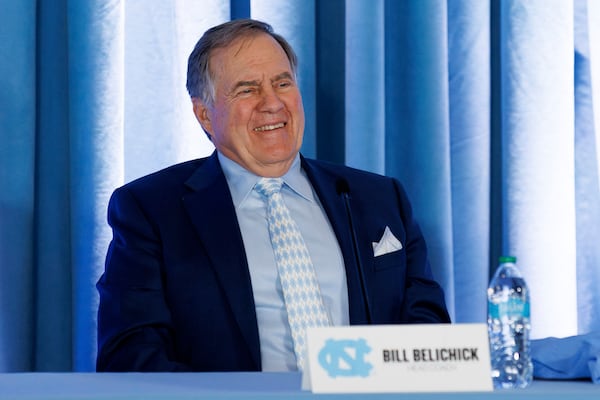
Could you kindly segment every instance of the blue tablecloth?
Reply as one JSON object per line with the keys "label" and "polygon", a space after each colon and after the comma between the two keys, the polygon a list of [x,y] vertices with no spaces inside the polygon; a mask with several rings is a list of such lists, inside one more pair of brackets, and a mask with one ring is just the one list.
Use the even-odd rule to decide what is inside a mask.
{"label": "blue tablecloth", "polygon": [[299,374],[289,373],[176,373],[172,374],[110,373],[9,373],[0,375],[0,400],[8,400],[85,399],[89,400],[112,399],[176,400],[183,399],[255,400],[262,399],[275,400],[336,398],[341,399],[371,399],[375,400],[404,399],[438,400],[455,399],[467,400],[474,399],[584,400],[600,399],[600,385],[594,385],[589,380],[581,381],[534,381],[532,385],[526,389],[497,391],[486,393],[433,393],[353,394],[314,394],[300,389],[301,378]]}

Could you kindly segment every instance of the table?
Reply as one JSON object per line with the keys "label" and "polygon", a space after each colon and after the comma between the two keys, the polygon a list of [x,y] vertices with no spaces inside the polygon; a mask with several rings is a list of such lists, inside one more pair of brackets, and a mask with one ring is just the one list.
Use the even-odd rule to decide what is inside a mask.
{"label": "table", "polygon": [[269,400],[310,399],[370,399],[374,400],[409,399],[426,400],[457,399],[481,399],[540,400],[555,399],[565,400],[600,399],[600,386],[587,381],[534,381],[529,388],[517,390],[504,390],[485,393],[417,393],[365,394],[315,394],[301,390],[301,376],[297,373],[267,373],[238,372],[234,373],[12,373],[0,374],[0,400],[16,400],[81,399],[92,400],[109,399],[113,400],[138,399],[150,400],[165,399],[173,400],[184,399],[252,400],[265,399]]}

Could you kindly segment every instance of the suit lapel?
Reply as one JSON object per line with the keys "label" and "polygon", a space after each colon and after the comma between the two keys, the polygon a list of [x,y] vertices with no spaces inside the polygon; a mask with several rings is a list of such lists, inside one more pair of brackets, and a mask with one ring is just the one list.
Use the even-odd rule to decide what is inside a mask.
{"label": "suit lapel", "polygon": [[[302,157],[302,166],[319,198],[329,219],[339,244],[343,256],[347,279],[349,302],[349,315],[351,324],[358,325],[367,323],[365,308],[358,272],[358,268],[353,245],[350,226],[343,198],[337,191],[338,181],[344,178],[340,175],[336,175],[320,168],[313,162]],[[369,265],[368,260],[364,258],[367,252],[361,245],[361,264],[365,268]],[[367,244],[367,239],[360,237],[360,229],[356,228],[360,247],[363,240]],[[368,270],[364,272],[368,282]],[[354,214],[354,223],[359,219]]]}
{"label": "suit lapel", "polygon": [[211,266],[214,270],[227,297],[235,318],[247,343],[256,365],[260,368],[260,349],[256,316],[250,277],[242,238],[230,192],[215,152],[191,177],[185,184],[194,191],[183,198],[184,205],[198,234],[201,242],[211,261]]}

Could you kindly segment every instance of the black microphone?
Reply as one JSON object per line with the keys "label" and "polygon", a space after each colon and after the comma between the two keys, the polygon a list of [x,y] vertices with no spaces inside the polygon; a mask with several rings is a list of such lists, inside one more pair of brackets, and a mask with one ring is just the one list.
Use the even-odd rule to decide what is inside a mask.
{"label": "black microphone", "polygon": [[356,264],[358,272],[367,321],[368,324],[372,324],[371,310],[364,274],[364,269],[361,262],[360,252],[355,227],[353,221],[350,203],[350,192],[348,184],[346,180],[340,177],[336,183],[336,192],[343,197],[352,238],[353,250],[356,261]]}

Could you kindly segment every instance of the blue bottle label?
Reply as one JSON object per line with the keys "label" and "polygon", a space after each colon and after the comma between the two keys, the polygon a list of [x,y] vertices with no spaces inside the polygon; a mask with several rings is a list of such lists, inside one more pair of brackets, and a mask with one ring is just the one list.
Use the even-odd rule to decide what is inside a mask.
{"label": "blue bottle label", "polygon": [[510,298],[508,301],[495,304],[491,302],[488,303],[488,313],[491,318],[496,319],[500,319],[504,316],[511,318],[516,318],[520,317],[529,318],[530,316],[530,309],[529,302],[523,300],[519,298]]}

